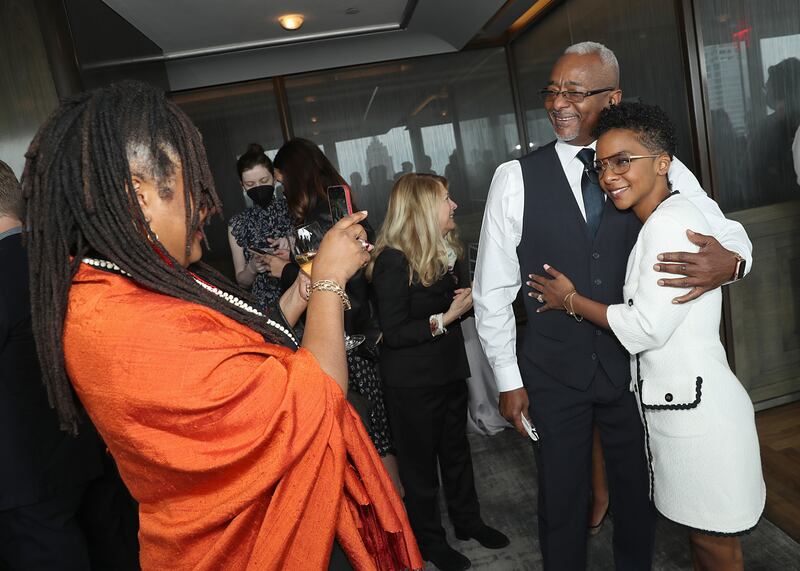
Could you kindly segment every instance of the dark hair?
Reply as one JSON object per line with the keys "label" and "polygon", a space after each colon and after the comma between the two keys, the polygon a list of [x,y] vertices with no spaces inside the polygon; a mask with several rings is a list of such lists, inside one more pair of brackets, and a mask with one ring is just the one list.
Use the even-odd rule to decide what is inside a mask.
{"label": "dark hair", "polygon": [[20,184],[13,171],[5,162],[0,161],[0,215],[8,215],[22,220],[23,216],[23,197]]}
{"label": "dark hair", "polygon": [[660,107],[636,102],[624,102],[605,108],[601,113],[591,135],[596,138],[613,129],[625,129],[635,132],[639,141],[650,151],[654,153],[667,153],[672,159],[676,149],[676,138],[673,125],[666,113]]}
{"label": "dark hair", "polygon": [[800,90],[800,59],[791,56],[768,68],[768,77],[765,87],[766,104],[775,109],[779,102],[783,102],[790,129],[793,134],[800,122],[800,103],[797,95]]}
{"label": "dark hair", "polygon": [[263,147],[257,143],[250,143],[246,151],[237,159],[237,170],[240,181],[244,172],[259,166],[263,166],[272,174],[274,174],[274,169],[272,161],[265,155]]}
{"label": "dark hair", "polygon": [[346,184],[342,177],[316,144],[309,140],[300,138],[295,138],[283,145],[275,156],[274,166],[281,171],[284,194],[290,211],[297,222],[303,222],[310,211],[314,209],[318,201],[327,199],[326,190],[329,186]]}
{"label": "dark hair", "polygon": [[[22,183],[27,209],[26,215],[33,328],[44,381],[51,405],[57,410],[62,427],[76,434],[80,414],[64,367],[63,332],[71,282],[85,256],[96,256],[114,262],[136,282],[150,290],[209,307],[269,337],[263,318],[252,315],[198,286],[193,277],[162,246],[157,253],[158,238],[151,230],[133,192],[133,174],[155,181],[165,199],[173,195],[167,180],[177,167],[182,168],[186,208],[187,251],[191,245],[190,237],[200,228],[200,208],[219,214],[222,205],[216,193],[200,134],[185,114],[160,91],[142,82],[126,81],[75,96],[64,101],[39,130],[29,148]],[[194,264],[192,272],[242,298],[249,299],[248,295],[206,264]]]}

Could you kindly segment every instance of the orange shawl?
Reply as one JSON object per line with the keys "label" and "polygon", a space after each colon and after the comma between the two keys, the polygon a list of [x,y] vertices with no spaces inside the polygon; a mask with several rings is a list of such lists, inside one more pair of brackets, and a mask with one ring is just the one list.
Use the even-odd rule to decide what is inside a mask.
{"label": "orange shawl", "polygon": [[146,290],[129,279],[83,265],[71,286],[64,338],[67,371],[84,406],[106,442],[131,493],[140,504],[140,561],[144,570],[182,569],[297,570],[326,569],[335,536],[356,570],[422,569],[423,565],[403,507],[356,413],[346,402],[340,388],[321,369],[311,353],[266,344],[259,334],[211,309]]}

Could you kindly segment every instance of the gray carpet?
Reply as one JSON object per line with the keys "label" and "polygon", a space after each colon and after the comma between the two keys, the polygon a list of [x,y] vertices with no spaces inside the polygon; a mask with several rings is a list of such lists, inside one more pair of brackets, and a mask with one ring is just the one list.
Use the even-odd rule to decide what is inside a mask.
{"label": "gray carpet", "polygon": [[[485,549],[474,541],[461,542],[455,538],[445,515],[445,526],[450,544],[471,559],[475,570],[508,571],[534,571],[542,568],[537,537],[536,498],[537,485],[535,463],[530,445],[513,431],[507,430],[493,437],[470,435],[477,487],[484,519],[508,535],[512,544],[505,549],[494,551]],[[763,519],[757,528],[742,540],[747,571],[787,571],[800,570],[800,545],[768,521]],[[655,571],[691,570],[688,545],[688,536],[685,529],[661,518],[657,531],[655,563]],[[600,534],[589,540],[588,570],[606,571],[614,569],[611,545],[613,521],[607,520]],[[426,569],[435,570],[435,566],[429,563]]]}

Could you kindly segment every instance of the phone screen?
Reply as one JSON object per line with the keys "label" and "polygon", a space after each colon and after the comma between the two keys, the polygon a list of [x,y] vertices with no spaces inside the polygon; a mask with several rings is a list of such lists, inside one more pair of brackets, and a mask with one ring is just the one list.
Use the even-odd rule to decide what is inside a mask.
{"label": "phone screen", "polygon": [[327,188],[327,193],[331,216],[332,224],[336,224],[340,219],[351,214],[353,210],[349,188],[344,185],[339,185],[335,186],[331,186]]}

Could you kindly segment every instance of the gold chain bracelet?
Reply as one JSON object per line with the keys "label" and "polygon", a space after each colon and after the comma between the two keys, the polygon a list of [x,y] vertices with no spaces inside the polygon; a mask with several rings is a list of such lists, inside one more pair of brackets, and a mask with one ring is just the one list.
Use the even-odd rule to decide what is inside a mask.
{"label": "gold chain bracelet", "polygon": [[309,295],[315,291],[326,291],[334,293],[340,297],[344,310],[346,311],[351,309],[351,305],[349,297],[343,288],[336,282],[332,280],[318,280],[309,287]]}
{"label": "gold chain bracelet", "polygon": [[577,295],[577,290],[573,290],[565,295],[563,302],[564,309],[566,310],[567,314],[573,317],[577,322],[581,322],[583,319],[583,317],[575,313],[572,302],[575,295]]}

